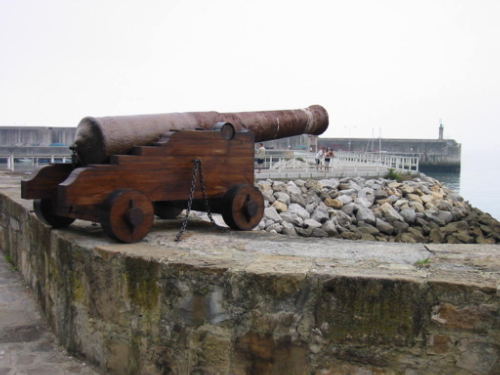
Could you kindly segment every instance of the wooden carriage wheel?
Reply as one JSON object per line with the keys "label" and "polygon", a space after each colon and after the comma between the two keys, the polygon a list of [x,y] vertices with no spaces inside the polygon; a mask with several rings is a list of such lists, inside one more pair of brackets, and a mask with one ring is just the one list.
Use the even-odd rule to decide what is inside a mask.
{"label": "wooden carriage wheel", "polygon": [[73,223],[77,219],[73,218],[60,216],[56,215],[55,210],[55,202],[50,199],[35,199],[33,203],[35,212],[37,217],[43,222],[55,228],[61,228],[66,227]]}
{"label": "wooden carriage wheel", "polygon": [[222,207],[221,212],[224,220],[232,229],[246,230],[250,230],[256,226],[262,219],[264,212],[264,199],[258,188],[250,185],[235,185],[226,191],[222,199]]}
{"label": "wooden carriage wheel", "polygon": [[130,243],[139,241],[149,233],[154,221],[154,208],[152,203],[148,197],[140,191],[128,189],[120,189],[114,191],[107,196],[101,205],[99,213],[100,221],[102,228],[107,235],[122,242]]}

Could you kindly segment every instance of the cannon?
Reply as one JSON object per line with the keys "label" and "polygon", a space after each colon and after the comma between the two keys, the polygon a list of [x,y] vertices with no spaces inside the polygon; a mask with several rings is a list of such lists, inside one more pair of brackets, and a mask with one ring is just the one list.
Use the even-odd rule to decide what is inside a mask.
{"label": "cannon", "polygon": [[[264,201],[260,192],[254,185],[254,143],[302,134],[321,134],[328,128],[328,114],[323,107],[315,105],[304,109],[293,110],[233,113],[198,112],[92,118],[87,116],[78,125],[74,143],[70,148],[73,152],[73,163],[47,165],[33,172],[30,177],[21,182],[21,195],[23,199],[33,199],[35,212],[38,218],[54,228],[67,227],[77,219],[100,223],[105,233],[113,239],[128,243],[137,242],[148,234],[153,225],[155,215],[165,219],[176,218],[188,204],[198,210],[220,213],[228,227],[239,230],[251,230],[261,221],[264,209]],[[191,182],[197,180],[196,172],[203,178],[202,190],[192,191]]]}

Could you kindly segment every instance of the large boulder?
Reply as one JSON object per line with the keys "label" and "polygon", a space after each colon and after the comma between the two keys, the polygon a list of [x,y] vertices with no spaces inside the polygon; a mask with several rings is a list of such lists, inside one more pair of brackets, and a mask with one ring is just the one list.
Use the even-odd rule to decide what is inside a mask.
{"label": "large boulder", "polygon": [[359,206],[363,206],[369,208],[372,206],[375,200],[375,191],[371,188],[366,187],[361,189],[358,193],[358,195],[355,201]]}
{"label": "large boulder", "polygon": [[297,204],[291,203],[288,208],[288,212],[292,214],[295,214],[304,220],[311,218],[309,213],[306,209],[301,206]]}
{"label": "large boulder", "polygon": [[374,215],[373,211],[368,208],[364,206],[360,206],[356,214],[356,219],[359,221],[357,222],[362,221],[366,223],[373,224],[375,224],[376,220],[375,213]]}
{"label": "large boulder", "polygon": [[405,222],[402,216],[394,209],[392,205],[388,203],[384,203],[380,208],[380,212],[381,210],[383,217],[391,224],[397,221]]}

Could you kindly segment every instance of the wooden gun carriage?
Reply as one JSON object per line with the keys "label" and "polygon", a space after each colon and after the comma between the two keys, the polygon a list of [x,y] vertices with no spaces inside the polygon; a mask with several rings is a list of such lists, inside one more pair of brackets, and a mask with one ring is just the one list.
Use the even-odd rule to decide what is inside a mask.
{"label": "wooden gun carriage", "polygon": [[320,105],[299,110],[233,113],[199,112],[156,115],[85,118],[79,123],[73,147],[74,159],[72,164],[52,164],[39,169],[21,183],[21,196],[25,199],[34,199],[35,212],[39,219],[55,228],[67,227],[77,218],[100,223],[106,235],[123,242],[137,242],[150,232],[155,215],[164,218],[175,218],[187,206],[196,163],[202,170],[205,187],[194,191],[192,203],[195,210],[206,210],[204,194],[212,212],[221,213],[226,224],[233,229],[250,230],[260,222],[264,209],[264,201],[260,192],[254,185],[254,143],[301,134],[322,134],[328,126],[328,114]]}

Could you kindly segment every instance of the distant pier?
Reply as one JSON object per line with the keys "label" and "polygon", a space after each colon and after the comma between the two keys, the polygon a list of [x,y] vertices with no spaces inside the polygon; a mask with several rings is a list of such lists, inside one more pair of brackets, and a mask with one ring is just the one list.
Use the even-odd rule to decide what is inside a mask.
{"label": "distant pier", "polygon": [[[443,126],[439,127],[439,139],[409,139],[387,138],[326,138],[307,135],[303,135],[264,142],[266,149],[271,150],[278,150],[303,151],[310,150],[314,153],[320,147],[332,148],[335,152],[344,151],[359,153],[396,155],[402,157],[417,157],[419,161],[419,170],[423,172],[435,171],[454,172],[459,172],[461,167],[461,144],[452,139],[443,139]],[[11,126],[0,126],[0,161],[4,161],[11,157],[33,159],[39,156],[70,157],[68,146],[74,142],[76,127]]]}

